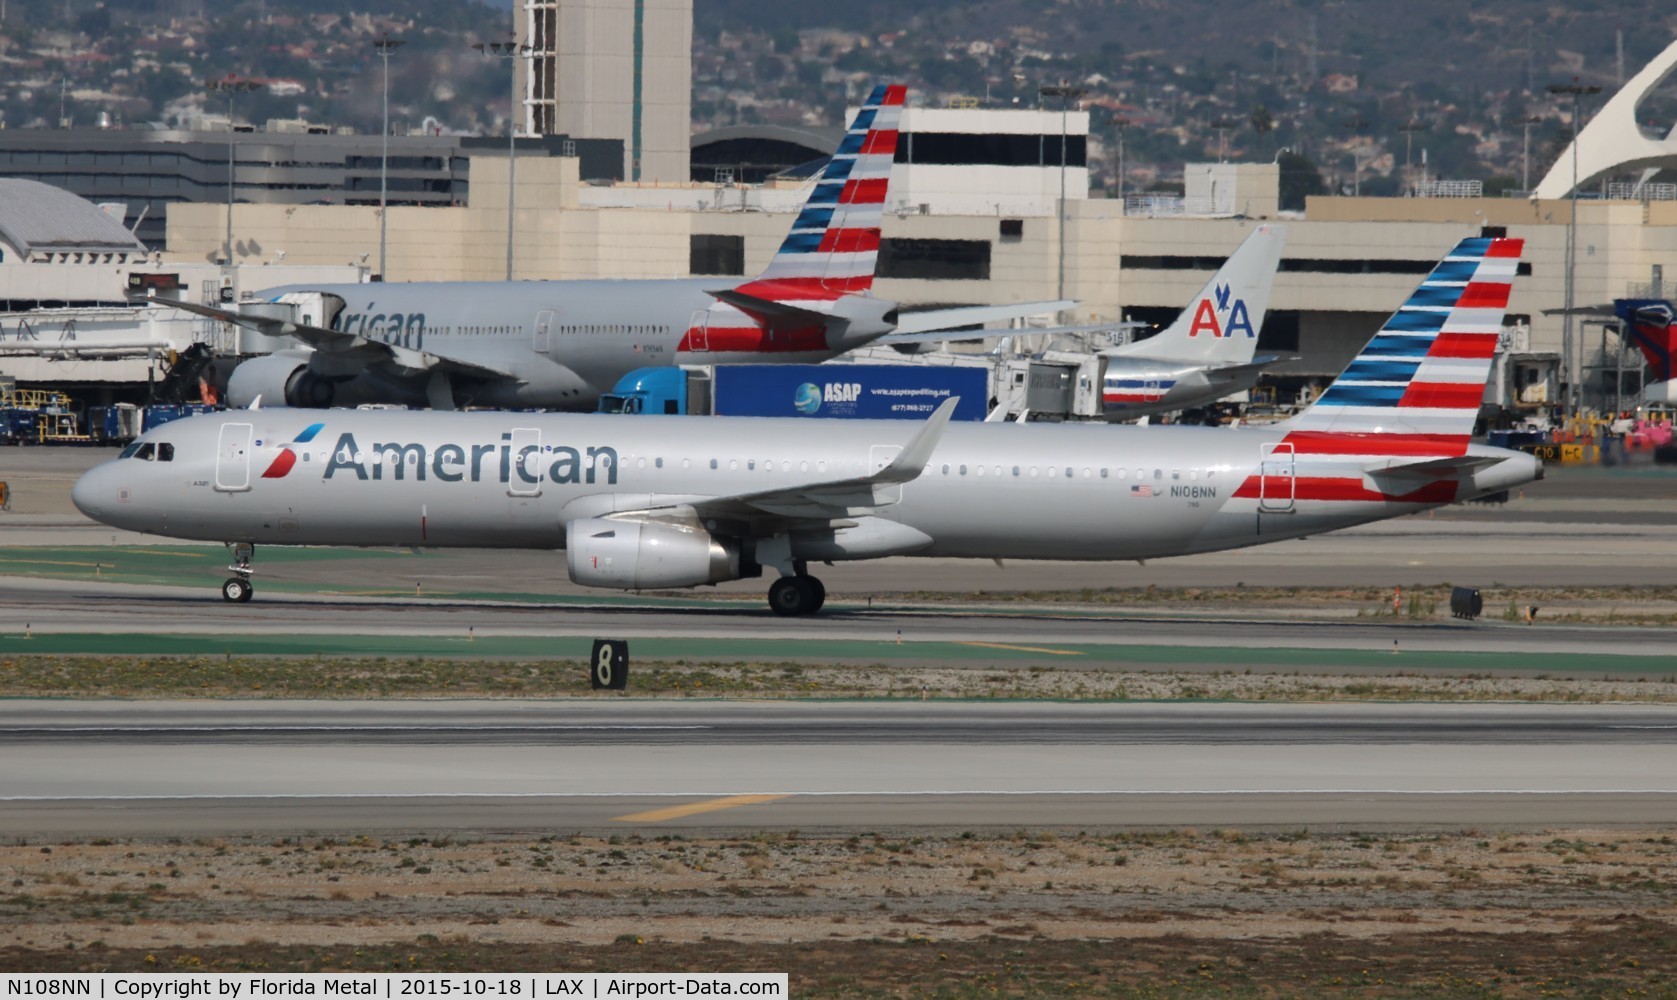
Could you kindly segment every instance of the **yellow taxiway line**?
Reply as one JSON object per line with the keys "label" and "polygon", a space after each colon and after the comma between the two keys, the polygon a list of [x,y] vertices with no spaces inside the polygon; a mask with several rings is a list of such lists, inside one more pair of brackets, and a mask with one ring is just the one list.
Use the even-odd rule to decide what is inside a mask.
{"label": "yellow taxiway line", "polygon": [[1082,651],[1053,649],[1049,648],[971,641],[957,643],[958,644],[978,647],[1040,653],[1068,656],[1084,655]]}
{"label": "yellow taxiway line", "polygon": [[786,793],[731,796],[662,809],[615,817],[613,821],[626,822],[660,822],[692,815],[749,805],[763,803],[789,797]]}

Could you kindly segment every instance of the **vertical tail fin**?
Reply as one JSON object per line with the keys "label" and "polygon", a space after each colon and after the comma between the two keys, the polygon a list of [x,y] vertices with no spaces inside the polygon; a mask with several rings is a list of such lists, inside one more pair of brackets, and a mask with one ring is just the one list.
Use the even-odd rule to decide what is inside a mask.
{"label": "vertical tail fin", "polygon": [[1107,353],[1123,356],[1141,356],[1199,363],[1208,362],[1242,364],[1252,361],[1286,236],[1286,227],[1267,223],[1251,232],[1199,293],[1164,332]]}
{"label": "vertical tail fin", "polygon": [[1467,444],[1481,405],[1523,246],[1523,239],[1482,237],[1465,239],[1440,262],[1341,375],[1308,408],[1286,424],[1290,430],[1308,432],[1407,435],[1438,444]]}
{"label": "vertical tail fin", "polygon": [[1615,314],[1621,319],[1628,337],[1642,353],[1649,365],[1649,383],[1667,382],[1677,375],[1677,321],[1677,312],[1669,301],[1654,299],[1623,299],[1614,301]]}
{"label": "vertical tail fin", "polygon": [[835,154],[818,177],[813,190],[782,245],[762,275],[736,289],[745,294],[775,302],[830,301],[849,294],[863,293],[871,289],[879,246],[881,225],[906,89],[898,85],[876,87],[850,125]]}

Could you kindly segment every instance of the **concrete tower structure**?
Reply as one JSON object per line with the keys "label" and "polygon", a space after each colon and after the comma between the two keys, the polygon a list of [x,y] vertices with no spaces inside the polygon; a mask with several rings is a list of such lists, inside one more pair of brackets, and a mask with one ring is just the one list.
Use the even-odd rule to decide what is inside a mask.
{"label": "concrete tower structure", "polygon": [[1672,43],[1622,87],[1580,131],[1530,195],[1535,199],[1565,199],[1575,184],[1581,189],[1606,175],[1640,170],[1651,171],[1677,166],[1677,127],[1673,127],[1663,138],[1651,133],[1637,121],[1637,110],[1644,100],[1677,70],[1677,42]]}
{"label": "concrete tower structure", "polygon": [[686,183],[689,177],[693,0],[524,0],[524,40],[533,48],[523,86],[523,128],[528,134],[620,139],[624,142],[624,178],[631,183]]}

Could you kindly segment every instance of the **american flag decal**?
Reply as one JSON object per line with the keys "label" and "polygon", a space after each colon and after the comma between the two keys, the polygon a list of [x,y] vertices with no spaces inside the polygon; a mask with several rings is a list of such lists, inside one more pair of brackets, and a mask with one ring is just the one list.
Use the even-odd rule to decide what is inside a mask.
{"label": "american flag decal", "polygon": [[1130,493],[1132,497],[1151,497],[1155,495],[1153,486],[1144,484],[1133,485],[1130,489]]}

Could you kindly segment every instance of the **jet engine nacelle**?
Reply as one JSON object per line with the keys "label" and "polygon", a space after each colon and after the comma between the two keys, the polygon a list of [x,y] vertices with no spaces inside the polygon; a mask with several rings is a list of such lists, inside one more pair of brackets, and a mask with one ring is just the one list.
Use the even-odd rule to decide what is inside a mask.
{"label": "jet engine nacelle", "polygon": [[739,546],[698,529],[675,524],[596,518],[571,521],[567,527],[567,560],[570,579],[579,585],[619,589],[639,589],[694,586],[738,579],[742,576]]}
{"label": "jet engine nacelle", "polygon": [[231,408],[247,408],[259,397],[265,405],[276,406],[280,405],[303,408],[323,408],[331,405],[334,393],[333,383],[310,370],[307,353],[283,351],[245,360],[234,369],[227,383],[227,402]]}

